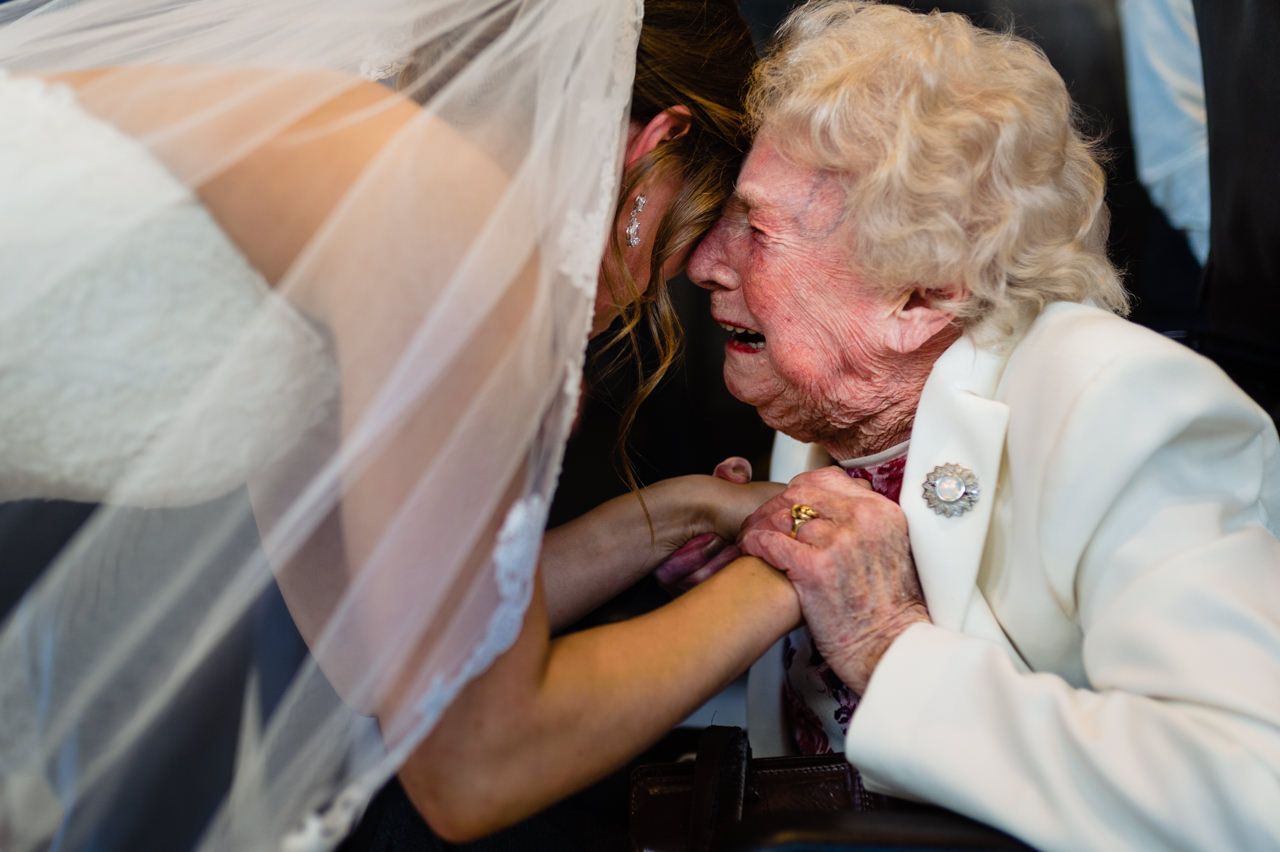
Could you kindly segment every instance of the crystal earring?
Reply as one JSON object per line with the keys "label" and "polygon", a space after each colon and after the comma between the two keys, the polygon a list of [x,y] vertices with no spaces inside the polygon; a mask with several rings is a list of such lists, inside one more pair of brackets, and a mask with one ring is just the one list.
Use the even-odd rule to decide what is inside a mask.
{"label": "crystal earring", "polygon": [[639,232],[640,227],[638,219],[638,215],[643,209],[647,201],[645,194],[640,194],[636,196],[633,209],[631,211],[629,220],[625,231],[628,245],[632,247],[638,246],[641,242]]}

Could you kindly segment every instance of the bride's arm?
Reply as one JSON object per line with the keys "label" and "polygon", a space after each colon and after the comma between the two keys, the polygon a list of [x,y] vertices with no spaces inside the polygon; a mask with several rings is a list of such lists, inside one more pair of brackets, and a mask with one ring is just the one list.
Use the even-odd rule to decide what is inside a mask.
{"label": "bride's arm", "polygon": [[549,640],[546,610],[540,584],[516,645],[457,698],[432,732],[401,769],[400,777],[408,795],[436,832],[454,843],[476,838],[515,823],[622,766],[740,674],[800,619],[799,604],[786,578],[761,561],[749,557],[738,560],[670,604],[636,618]]}
{"label": "bride's arm", "polygon": [[784,486],[774,483],[737,484],[716,476],[688,475],[660,481],[637,492],[621,495],[568,522],[548,531],[543,540],[542,561],[551,631],[557,633],[648,574],[660,562],[693,537],[712,532],[728,542],[735,538],[745,517]]}

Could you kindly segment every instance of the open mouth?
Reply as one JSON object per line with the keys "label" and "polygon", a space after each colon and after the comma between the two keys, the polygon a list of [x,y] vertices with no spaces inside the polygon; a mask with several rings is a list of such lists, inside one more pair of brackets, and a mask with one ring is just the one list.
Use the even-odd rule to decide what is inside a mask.
{"label": "open mouth", "polygon": [[719,320],[719,325],[730,333],[730,346],[757,351],[765,348],[765,337],[758,332],[748,328],[725,322]]}

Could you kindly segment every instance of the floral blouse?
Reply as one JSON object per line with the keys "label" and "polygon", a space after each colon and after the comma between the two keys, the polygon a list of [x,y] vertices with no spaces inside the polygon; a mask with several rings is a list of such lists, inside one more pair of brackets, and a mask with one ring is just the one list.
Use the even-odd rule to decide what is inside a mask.
{"label": "floral blouse", "polygon": [[[784,638],[783,659],[785,674],[783,685],[783,704],[791,734],[798,751],[803,754],[842,753],[849,723],[860,697],[838,679],[813,644],[807,628],[801,626]],[[903,443],[875,456],[840,462],[850,475],[868,480],[876,492],[896,502],[900,497],[908,443]]]}

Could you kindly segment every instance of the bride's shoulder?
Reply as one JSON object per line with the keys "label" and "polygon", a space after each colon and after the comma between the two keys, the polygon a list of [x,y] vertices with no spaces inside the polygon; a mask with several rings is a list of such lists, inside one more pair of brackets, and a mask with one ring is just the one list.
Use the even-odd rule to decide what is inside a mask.
{"label": "bride's shoulder", "polygon": [[[307,100],[320,95],[319,105],[346,94],[354,106],[377,104],[400,112],[405,119],[413,112],[414,104],[387,86],[344,71],[319,68],[293,68],[261,66],[177,65],[137,65],[77,69],[41,75],[47,82],[68,84],[88,107],[119,107],[127,102],[130,108],[124,117],[139,130],[159,119],[170,118],[179,110],[194,111],[209,107],[242,109],[265,105],[270,98],[279,108],[282,97],[293,97],[298,107],[317,106]],[[233,98],[239,105],[229,104]]]}
{"label": "bride's shoulder", "polygon": [[[507,185],[509,177],[474,139],[411,100],[378,83],[329,72],[292,80],[286,101],[308,105],[232,165],[197,186],[198,193],[235,241],[271,283],[276,283],[320,229],[337,225],[345,235],[330,248],[347,247],[349,252],[369,252],[398,232],[386,218],[420,222],[428,228],[433,217],[447,211],[448,223],[457,226],[474,207],[482,217]],[[303,285],[294,288],[292,296],[309,310],[320,315],[331,313],[317,303],[331,300]]]}
{"label": "bride's shoulder", "polygon": [[[414,180],[465,182],[468,191],[483,195],[506,180],[503,174],[475,143],[444,121],[425,112],[415,102],[381,84],[335,70],[173,66],[140,66],[69,72],[48,79],[70,86],[83,106],[145,144],[179,178],[193,188],[229,237],[271,284],[278,282],[302,250],[356,186],[367,187],[373,181],[401,184]],[[423,162],[442,164],[442,169],[423,168]]]}

